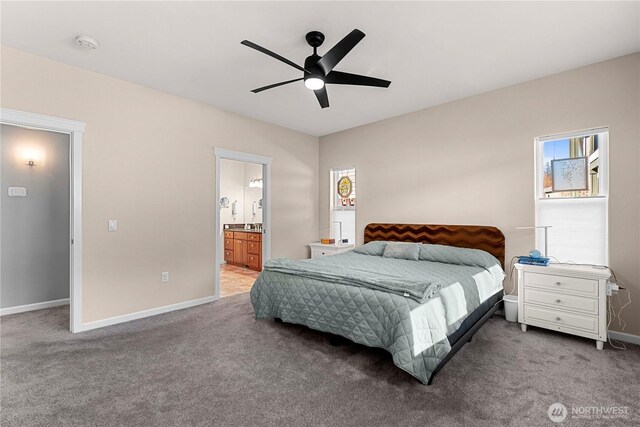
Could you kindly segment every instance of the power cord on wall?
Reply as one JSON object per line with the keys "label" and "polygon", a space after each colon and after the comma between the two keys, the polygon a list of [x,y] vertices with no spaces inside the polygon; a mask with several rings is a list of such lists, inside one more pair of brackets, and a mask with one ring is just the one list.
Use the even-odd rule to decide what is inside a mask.
{"label": "power cord on wall", "polygon": [[517,256],[513,256],[509,263],[509,280],[511,284],[511,291],[506,295],[508,295],[512,296],[517,288],[517,283],[515,283],[514,278],[515,267],[516,261],[519,257]]}
{"label": "power cord on wall", "polygon": [[[626,325],[626,321],[622,320],[621,314],[625,307],[631,304],[630,290],[626,288],[619,287],[619,292],[621,291],[626,292],[627,296],[627,301],[621,305],[617,312],[616,311],[612,301],[613,299],[613,295],[607,296],[608,308],[608,314],[607,331],[613,321],[617,319],[621,332],[625,329]],[[614,340],[609,337],[608,336],[608,340],[612,347],[622,350],[626,350],[628,348],[626,346],[622,341]]]}
{"label": "power cord on wall", "polygon": [[[631,297],[629,289],[620,285],[621,283],[617,278],[615,272],[611,267],[603,265],[586,263],[578,263],[571,261],[561,262],[554,258],[555,262],[553,264],[567,265],[586,266],[601,269],[609,269],[613,278],[613,283],[617,285],[618,291],[618,296],[620,291],[626,292],[627,294],[628,301],[620,306],[620,307],[616,312],[613,302],[613,293],[607,293],[607,331],[612,322],[616,319],[622,333],[626,326],[626,321],[623,320],[621,316],[622,312],[631,302]],[[621,341],[612,339],[607,332],[607,339],[610,345],[614,348],[620,350],[626,350],[627,348],[625,344]]]}

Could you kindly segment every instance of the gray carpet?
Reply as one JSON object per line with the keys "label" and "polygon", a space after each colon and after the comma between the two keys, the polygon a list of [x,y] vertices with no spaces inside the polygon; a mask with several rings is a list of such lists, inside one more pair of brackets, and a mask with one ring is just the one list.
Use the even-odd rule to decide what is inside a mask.
{"label": "gray carpet", "polygon": [[475,336],[439,373],[432,386],[424,386],[393,365],[389,353],[352,344],[332,347],[327,335],[302,327],[263,320],[255,321],[247,293],[202,306],[76,335],[68,333],[68,307],[2,317],[1,331],[1,426],[60,425],[96,426],[100,425],[147,426],[174,425],[406,425],[552,425],[546,414],[549,405],[557,401],[570,406],[628,406],[628,419],[602,420],[567,419],[566,425],[636,424],[640,423],[640,347],[618,352],[607,345],[604,351],[597,351],[592,341],[533,328],[522,334],[517,325],[495,316]]}

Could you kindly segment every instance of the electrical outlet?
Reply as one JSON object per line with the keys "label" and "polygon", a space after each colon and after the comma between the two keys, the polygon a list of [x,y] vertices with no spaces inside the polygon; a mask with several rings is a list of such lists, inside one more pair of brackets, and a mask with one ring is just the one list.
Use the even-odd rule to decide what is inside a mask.
{"label": "electrical outlet", "polygon": [[161,275],[161,281],[162,283],[166,283],[169,282],[169,272],[162,272]]}
{"label": "electrical outlet", "polygon": [[109,220],[108,223],[108,231],[117,231],[118,229],[118,227],[117,220]]}

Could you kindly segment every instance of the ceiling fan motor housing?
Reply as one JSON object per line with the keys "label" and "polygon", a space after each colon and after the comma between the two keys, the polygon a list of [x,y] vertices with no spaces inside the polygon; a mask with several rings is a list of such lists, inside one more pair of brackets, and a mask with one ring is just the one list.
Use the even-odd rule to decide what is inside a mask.
{"label": "ceiling fan motor housing", "polygon": [[307,33],[305,37],[307,42],[313,49],[313,54],[306,58],[304,68],[310,73],[304,72],[304,79],[305,83],[310,78],[322,80],[324,83],[325,76],[324,71],[316,64],[321,57],[317,53],[317,48],[323,44],[325,38],[324,34],[318,31],[312,31]]}
{"label": "ceiling fan motor housing", "polygon": [[325,77],[323,70],[317,64],[318,60],[322,57],[314,53],[305,59],[305,63],[304,68],[310,72],[308,73],[304,73],[305,80],[310,77],[314,77],[323,78]]}
{"label": "ceiling fan motor housing", "polygon": [[315,54],[315,49],[323,44],[325,38],[324,34],[318,31],[312,31],[308,33],[307,33],[305,38],[306,38],[307,43],[314,48],[314,52]]}

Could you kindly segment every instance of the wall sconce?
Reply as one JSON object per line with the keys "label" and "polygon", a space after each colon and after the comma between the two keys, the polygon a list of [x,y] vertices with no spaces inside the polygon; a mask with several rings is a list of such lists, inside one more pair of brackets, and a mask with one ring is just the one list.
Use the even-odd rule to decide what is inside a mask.
{"label": "wall sconce", "polygon": [[263,179],[259,178],[253,178],[251,179],[250,180],[249,187],[252,188],[263,188]]}
{"label": "wall sconce", "polygon": [[32,148],[22,149],[21,157],[24,164],[30,167],[42,165],[43,154],[41,150],[36,149]]}

